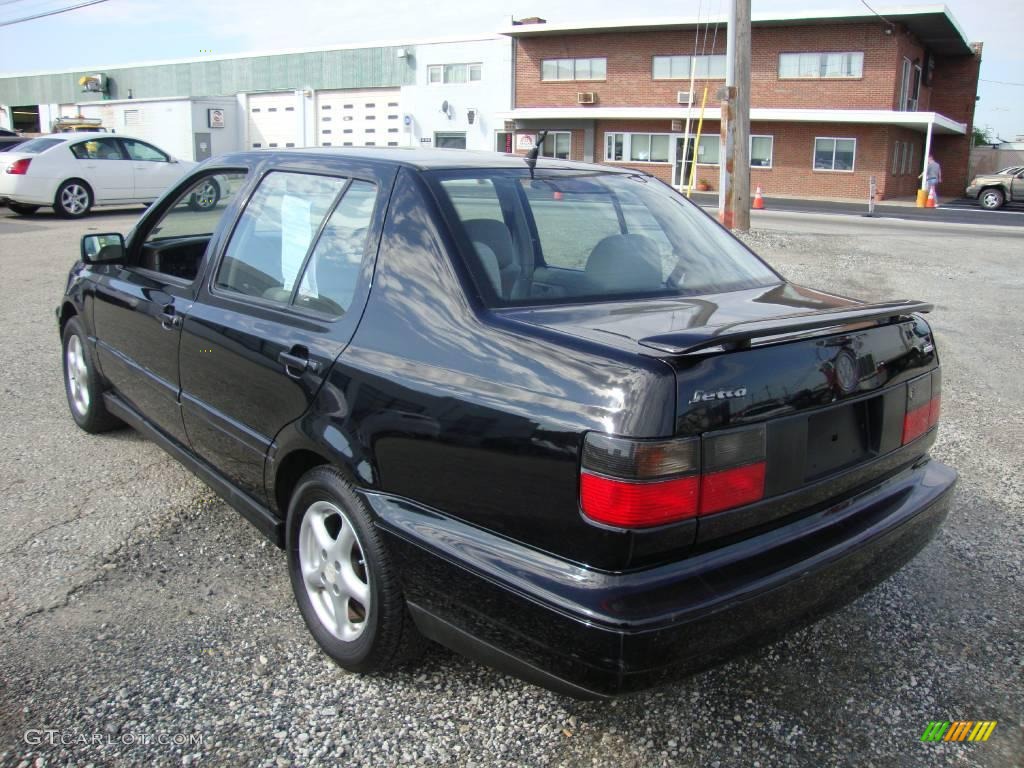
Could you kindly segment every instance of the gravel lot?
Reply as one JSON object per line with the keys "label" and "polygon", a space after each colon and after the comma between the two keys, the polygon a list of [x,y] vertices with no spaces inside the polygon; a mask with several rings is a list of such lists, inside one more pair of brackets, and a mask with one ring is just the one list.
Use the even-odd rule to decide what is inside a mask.
{"label": "gravel lot", "polygon": [[[344,673],[319,653],[292,603],[283,555],[184,469],[130,430],[92,438],[77,430],[66,410],[53,312],[82,232],[127,231],[139,211],[101,212],[79,223],[56,220],[48,212],[23,220],[0,208],[0,365],[3,369],[3,439],[0,452],[0,765],[293,765],[638,766],[1024,765],[1024,600],[1024,490],[1019,452],[1024,436],[1024,319],[1024,242],[1019,229],[944,228],[849,219],[758,217],[757,226],[793,231],[755,231],[749,239],[776,267],[799,282],[869,299],[909,297],[931,300],[945,369],[942,430],[934,455],[960,469],[961,481],[949,521],[936,541],[896,577],[833,616],[762,651],[666,689],[608,703],[576,702],[518,682],[436,648],[418,665],[386,676],[362,677]],[[990,741],[980,744],[923,744],[918,740],[929,720],[999,720]]]}

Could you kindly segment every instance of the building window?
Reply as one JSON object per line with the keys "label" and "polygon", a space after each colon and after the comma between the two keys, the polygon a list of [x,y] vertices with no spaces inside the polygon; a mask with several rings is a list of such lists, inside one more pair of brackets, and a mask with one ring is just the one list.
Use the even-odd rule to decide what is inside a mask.
{"label": "building window", "polygon": [[718,166],[720,163],[720,135],[709,134],[701,136],[696,148],[695,156],[697,165],[709,165]]}
{"label": "building window", "polygon": [[606,58],[551,59],[543,60],[541,68],[541,79],[545,81],[600,80],[606,80]]}
{"label": "building window", "polygon": [[914,145],[912,142],[907,144],[904,152],[905,174],[913,175],[914,169]]}
{"label": "building window", "polygon": [[903,150],[903,143],[896,141],[894,145],[892,163],[892,176],[902,175],[904,173],[902,164]]}
{"label": "building window", "polygon": [[[478,82],[482,80],[482,63],[463,63],[461,64],[454,64],[432,65],[428,66],[428,84],[461,84],[471,82]],[[397,106],[396,102],[390,106]]]}
{"label": "building window", "polygon": [[773,136],[750,136],[750,166],[753,168],[772,168],[773,146]]}
{"label": "building window", "polygon": [[505,131],[507,132],[496,132],[495,137],[495,152],[513,154],[513,133]]}
{"label": "building window", "polygon": [[853,172],[854,166],[856,140],[851,138],[815,138],[813,165],[814,170]]}
{"label": "building window", "polygon": [[779,55],[779,75],[780,79],[795,78],[824,78],[828,79],[861,78],[863,74],[863,52],[829,52],[827,53],[784,53]]}
{"label": "building window", "polygon": [[571,133],[567,131],[563,132],[548,132],[540,149],[539,155],[543,157],[557,159],[570,159],[571,151]]}
{"label": "building window", "polygon": [[621,133],[608,133],[606,136],[606,144],[605,161],[622,161],[624,158],[624,148],[625,134]]}
{"label": "building window", "polygon": [[699,55],[694,57],[686,55],[658,56],[653,56],[652,75],[653,79],[689,79],[691,75],[691,65],[694,70],[694,76],[698,79],[721,79],[725,77],[726,67],[726,55]]}
{"label": "building window", "polygon": [[321,110],[326,111],[331,110],[332,106],[328,104],[324,104],[326,105],[321,105]]}
{"label": "building window", "polygon": [[400,105],[396,102],[388,102],[387,105],[389,107],[397,107]]}
{"label": "building window", "polygon": [[434,134],[434,147],[441,148],[466,149],[467,145],[466,140],[466,133],[462,132],[438,132]]}
{"label": "building window", "polygon": [[398,142],[394,141],[389,141],[388,143],[387,141],[387,146],[391,147],[395,147],[398,146]]}
{"label": "building window", "polygon": [[631,161],[641,162],[664,163],[669,163],[669,134],[630,134],[630,142],[629,157]]}
{"label": "building window", "polygon": [[387,131],[389,133],[397,133],[399,129],[395,128],[388,128]]}

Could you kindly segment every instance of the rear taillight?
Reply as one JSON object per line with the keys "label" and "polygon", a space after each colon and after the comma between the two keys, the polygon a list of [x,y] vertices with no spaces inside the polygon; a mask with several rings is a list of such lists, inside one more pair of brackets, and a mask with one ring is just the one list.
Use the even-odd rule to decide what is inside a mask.
{"label": "rear taillight", "polygon": [[937,425],[940,416],[941,400],[941,372],[937,368],[931,375],[921,377],[910,382],[907,388],[907,404],[903,427],[902,444],[905,445],[920,437]]}
{"label": "rear taillight", "polygon": [[15,161],[8,166],[5,173],[16,175],[25,175],[31,162],[31,158],[22,158]]}
{"label": "rear taillight", "polygon": [[587,434],[583,448],[580,494],[581,507],[585,515],[597,522],[620,527],[651,527],[696,516],[698,507],[700,447],[699,438],[677,440],[641,441],[611,437],[592,432]]}
{"label": "rear taillight", "polygon": [[632,440],[588,432],[583,449],[580,489],[580,502],[583,513],[594,521],[618,527],[639,528],[656,526],[722,511],[754,502],[764,497],[765,461],[765,430],[763,424],[699,438],[687,438],[653,441]]}

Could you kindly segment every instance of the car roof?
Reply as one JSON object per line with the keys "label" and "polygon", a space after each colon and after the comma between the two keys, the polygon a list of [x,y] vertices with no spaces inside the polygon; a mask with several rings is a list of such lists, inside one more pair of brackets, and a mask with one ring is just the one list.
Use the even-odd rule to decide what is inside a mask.
{"label": "car roof", "polygon": [[[451,149],[431,149],[388,147],[360,147],[356,148],[323,147],[319,148],[263,149],[231,154],[222,158],[221,162],[262,162],[270,158],[284,162],[300,158],[315,159],[331,158],[356,160],[411,167],[418,170],[457,169],[521,169],[525,167],[525,156],[473,150]],[[637,174],[636,170],[565,160],[539,158],[535,167],[540,170],[564,169],[588,171],[592,172]]]}

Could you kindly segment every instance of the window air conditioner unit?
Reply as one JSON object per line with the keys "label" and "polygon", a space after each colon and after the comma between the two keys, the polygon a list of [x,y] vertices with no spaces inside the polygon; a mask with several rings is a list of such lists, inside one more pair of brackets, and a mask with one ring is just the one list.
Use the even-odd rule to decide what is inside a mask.
{"label": "window air conditioner unit", "polygon": [[593,92],[581,92],[577,94],[577,100],[578,104],[594,104],[596,101],[596,94]]}
{"label": "window air conditioner unit", "polygon": [[691,92],[687,91],[677,91],[677,103],[681,105],[686,105],[688,106],[692,104],[692,96]]}

